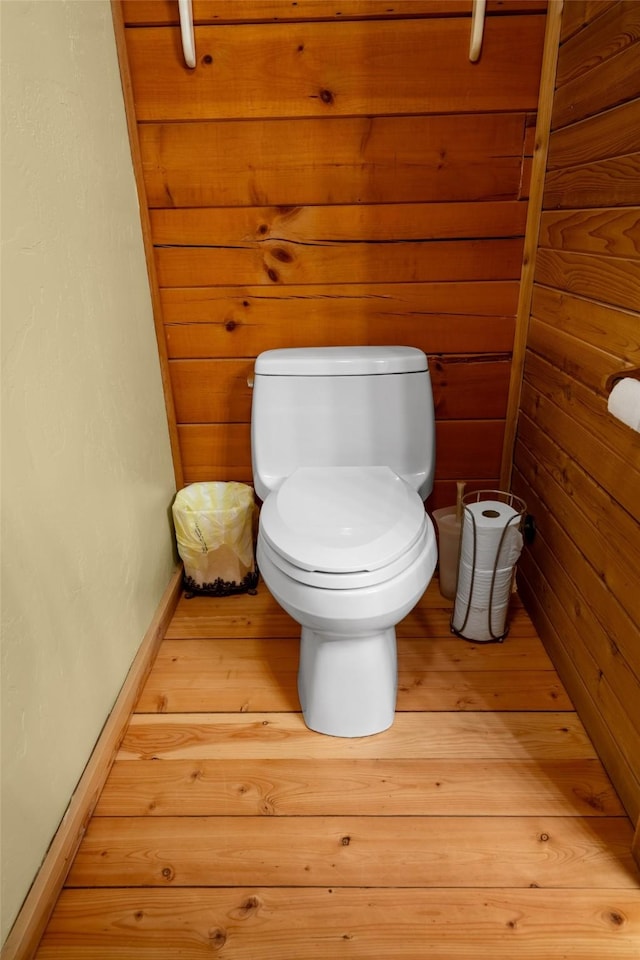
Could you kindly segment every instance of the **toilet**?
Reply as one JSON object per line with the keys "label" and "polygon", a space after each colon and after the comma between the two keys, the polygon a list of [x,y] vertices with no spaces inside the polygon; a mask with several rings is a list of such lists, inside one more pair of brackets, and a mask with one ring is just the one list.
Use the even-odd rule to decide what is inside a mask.
{"label": "toilet", "polygon": [[432,490],[435,460],[434,413],[428,362],[423,351],[405,346],[373,347],[281,348],[264,352],[256,360],[253,382],[251,437],[254,486],[262,504],[257,542],[257,563],[262,578],[278,603],[302,627],[297,689],[305,722],[312,731],[340,737],[362,737],[382,732],[394,722],[397,688],[396,624],[418,603],[433,574],[437,557],[435,533],[423,502]]}

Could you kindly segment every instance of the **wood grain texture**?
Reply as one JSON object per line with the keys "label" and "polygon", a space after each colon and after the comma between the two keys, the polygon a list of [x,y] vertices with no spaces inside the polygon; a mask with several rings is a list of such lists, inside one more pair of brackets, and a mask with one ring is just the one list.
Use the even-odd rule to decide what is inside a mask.
{"label": "wood grain texture", "polygon": [[557,329],[554,325],[532,318],[529,333],[529,345],[531,350],[539,355],[569,376],[583,384],[596,393],[606,397],[607,393],[606,384],[609,377],[623,371],[627,365],[632,370],[632,364],[628,364],[620,357],[604,349],[595,347],[581,339]]}
{"label": "wood grain texture", "polygon": [[[536,468],[530,456],[527,461],[519,450],[522,467],[518,472],[520,491],[525,483],[529,509],[540,519],[541,545],[534,543],[529,549],[540,567],[547,568],[542,554],[548,550],[550,554],[549,563],[554,578],[563,583],[565,598],[573,591],[572,610],[583,644],[587,644],[595,660],[612,685],[619,689],[622,702],[635,705],[637,698],[637,674],[634,670],[637,627],[608,587],[601,570],[584,564],[580,542],[584,537],[585,526],[572,494],[555,488],[553,479],[556,472],[547,457],[546,489],[539,495],[535,482]],[[535,442],[532,433],[535,429],[527,417],[522,417],[522,445],[533,447]],[[578,528],[577,543],[572,534],[574,524]],[[582,625],[586,618],[587,626]]]}
{"label": "wood grain texture", "polygon": [[[258,643],[250,641],[236,642],[234,650],[218,640],[213,644],[202,641],[174,641],[156,667],[140,700],[140,712],[213,712],[240,711],[244,713],[298,709],[297,686],[298,651],[296,638]],[[467,670],[465,664],[442,664],[436,653],[440,643],[400,639],[398,646],[398,710],[500,710],[571,709],[570,704],[549,665],[537,670],[530,666],[521,680],[515,680],[499,657],[487,657],[484,668]],[[225,664],[224,678],[219,673],[221,655]]]}
{"label": "wood grain texture", "polygon": [[[533,441],[536,453],[533,459],[526,451],[522,451],[522,466],[535,471],[542,467],[546,470],[545,482],[557,484],[561,488],[550,491],[550,498],[561,518],[566,522],[577,545],[581,545],[586,553],[596,552],[600,559],[594,563],[612,593],[620,599],[620,594],[626,597],[626,607],[632,619],[640,625],[636,600],[634,593],[637,523],[605,490],[589,481],[583,470],[572,463],[572,459],[559,444],[563,437],[553,434],[539,437],[523,422],[522,437]],[[569,506],[564,497],[571,499],[575,496],[580,505],[580,515],[575,515],[572,522],[562,512],[561,505]],[[609,557],[604,549],[608,533],[612,528],[617,531],[616,550]]]}
{"label": "wood grain texture", "polygon": [[520,562],[519,586],[548,649],[634,821],[640,810],[640,757],[638,703],[640,687],[640,610],[635,572],[640,566],[640,531],[638,507],[640,456],[636,433],[607,412],[608,377],[638,366],[640,342],[638,196],[640,8],[636,3],[565,3],[546,186],[540,234],[514,475],[515,488],[536,514],[540,534]]}
{"label": "wood grain texture", "polygon": [[621,358],[627,358],[630,363],[640,366],[640,314],[619,310],[607,305],[580,297],[572,296],[563,291],[536,285],[533,296],[532,315],[554,326],[558,329],[598,348],[613,352]]}
{"label": "wood grain texture", "polygon": [[586,823],[577,818],[459,817],[387,817],[255,817],[94,818],[89,827],[68,876],[67,887],[96,887],[120,885],[125,875],[129,886],[240,886],[258,884],[269,886],[322,886],[359,887],[370,881],[372,870],[385,879],[386,887],[469,887],[486,886],[577,888],[587,889],[593,885],[592,874],[584,869],[586,857],[600,887],[637,889],[637,874],[631,851],[633,831],[626,818],[590,818]]}
{"label": "wood grain texture", "polygon": [[636,311],[640,300],[640,277],[636,260],[607,257],[597,254],[586,254],[552,250],[541,247],[538,252],[536,271],[536,281],[548,286],[565,290],[569,293],[584,296],[628,310]]}
{"label": "wood grain texture", "polygon": [[[583,28],[563,43],[560,52],[556,80],[557,87],[561,87],[572,81],[579,81],[586,73],[620,54],[640,39],[640,11],[634,0],[622,0],[622,2],[596,5],[591,3],[591,8],[580,24]],[[581,5],[584,11],[586,5],[579,2],[569,2],[564,17],[567,27],[576,20]]]}
{"label": "wood grain texture", "polygon": [[[570,690],[572,698],[591,729],[593,738],[612,778],[617,784],[622,801],[633,819],[637,814],[638,779],[631,765],[634,755],[631,751],[637,748],[637,735],[634,731],[627,740],[627,724],[614,732],[608,721],[615,718],[609,709],[611,697],[616,697],[606,683],[602,684],[602,692],[592,683],[592,677],[598,670],[582,648],[578,659],[573,649],[576,639],[575,634],[566,623],[562,601],[556,595],[551,585],[529,555],[522,561],[522,591],[532,611],[541,624],[545,644],[550,651]],[[592,696],[595,688],[598,696]]]}
{"label": "wood grain texture", "polygon": [[636,152],[631,154],[568,168],[549,171],[545,183],[544,204],[546,208],[598,207],[609,206],[615,207],[637,205],[640,200],[640,190],[638,183],[640,176],[640,153]]}
{"label": "wood grain texture", "polygon": [[640,149],[640,108],[637,100],[631,100],[617,107],[553,132],[550,137],[548,160],[548,170],[635,153]]}
{"label": "wood grain texture", "polygon": [[482,352],[491,344],[496,352],[511,352],[518,284],[514,281],[488,282],[465,283],[357,284],[323,286],[277,285],[254,287],[165,288],[161,291],[168,351],[171,358],[246,357],[286,344],[290,346],[386,344],[390,341],[413,344],[429,354],[444,353]]}
{"label": "wood grain texture", "polygon": [[553,105],[553,94],[558,54],[559,40],[562,23],[562,7],[553,4],[548,12],[544,41],[540,83],[538,115],[536,121],[530,179],[530,201],[528,206],[522,269],[515,328],[514,345],[500,474],[500,489],[509,489],[511,476],[517,417],[526,351],[526,339],[534,279],[539,227],[544,191],[544,179]]}
{"label": "wood grain texture", "polygon": [[[208,424],[180,424],[178,428],[183,466],[186,482],[215,479],[251,481],[250,425],[246,423]],[[440,454],[436,462],[436,479],[453,479],[473,473],[473,479],[493,479],[499,475],[504,429],[504,420],[441,420],[436,422],[436,440]]]}
{"label": "wood grain texture", "polygon": [[[635,39],[614,57],[599,60],[596,52],[593,57],[593,67],[558,89],[555,96],[551,128],[556,129],[578,121],[638,97],[640,90],[639,70],[640,62],[640,43]],[[598,43],[598,20],[592,24],[594,32],[594,46],[597,51]],[[634,2],[633,6],[637,12],[637,6]]]}
{"label": "wood grain texture", "polygon": [[542,214],[539,241],[540,246],[553,249],[640,260],[640,206],[620,209],[587,210],[560,212],[546,211]]}
{"label": "wood grain texture", "polygon": [[514,952],[523,960],[635,960],[640,926],[640,909],[635,891],[600,889],[567,892],[527,889],[404,890],[323,888],[307,889],[251,887],[228,889],[113,890],[65,891],[37,960],[88,958],[92,960],[119,960],[126,951],[142,960],[172,960],[180,955],[191,960],[202,960],[223,947],[231,960],[253,960],[276,956],[281,960],[318,960],[327,956],[352,957],[355,949],[360,960],[378,960],[381,955],[393,956],[395,960],[422,960],[427,930],[430,960],[465,960],[471,955],[499,960],[513,960]]}
{"label": "wood grain texture", "polygon": [[299,244],[281,240],[246,243],[237,247],[164,247],[155,249],[159,285],[183,287],[211,285],[217,276],[234,276],[241,285],[358,283],[432,281],[512,280],[518,279],[522,254],[522,239],[394,241],[382,242]]}
{"label": "wood grain texture", "polygon": [[242,754],[247,760],[273,758],[307,758],[312,755],[315,759],[393,758],[442,759],[449,757],[476,759],[527,759],[594,758],[595,753],[576,714],[563,711],[493,713],[484,711],[432,712],[427,726],[421,712],[398,713],[392,727],[376,738],[336,739],[319,738],[306,728],[301,713],[290,712],[251,714],[237,712],[225,714],[135,714],[118,755],[119,759],[129,761],[159,759],[234,759],[242,744]]}
{"label": "wood grain texture", "polygon": [[320,770],[315,760],[270,759],[252,762],[250,773],[242,760],[121,761],[114,765],[95,816],[315,816],[319,815],[382,816],[392,813],[403,816],[502,816],[506,806],[513,813],[530,816],[544,815],[594,817],[623,815],[623,810],[598,759],[515,761],[511,760],[355,759],[326,760]]}
{"label": "wood grain texture", "polygon": [[323,118],[236,120],[217,122],[148,123],[139,125],[140,150],[149,207],[298,206],[313,204],[497,201],[517,200],[521,176],[524,114],[510,114],[386,116],[363,118]]}
{"label": "wood grain texture", "polygon": [[[175,360],[170,363],[171,380],[176,400],[176,411],[181,423],[250,422],[252,393],[247,381],[253,376],[254,359],[238,360]],[[437,419],[473,419],[481,412],[485,417],[500,418],[505,415],[509,370],[509,355],[487,356],[446,355],[432,358],[430,368],[436,415]]]}
{"label": "wood grain texture", "polygon": [[[511,363],[515,306],[505,305],[519,285],[547,4],[543,2],[490,2],[487,12],[483,58],[473,65],[468,60],[470,0],[416,0],[394,4],[352,0],[338,6],[324,0],[296,3],[271,0],[195,4],[197,67],[187,71],[182,62],[175,9],[160,0],[124,5],[128,65],[133,81],[142,170],[153,231],[167,352],[173,360],[232,359],[239,364],[268,348],[290,346],[409,343],[433,354],[485,355],[487,365],[479,381],[474,363],[465,369],[442,358],[437,398],[439,417],[457,421],[454,450],[440,447],[442,463],[431,505],[445,503],[456,480],[496,486],[499,474],[491,440],[490,466],[478,452],[487,436],[477,422],[504,420],[504,373]],[[227,400],[221,379],[208,396],[188,379],[195,368],[173,366],[172,389],[185,482],[219,476],[251,482],[245,441],[236,428],[249,415],[240,380],[232,377]],[[493,387],[489,366],[502,353]],[[468,397],[476,390],[471,416]],[[492,436],[504,436],[504,422]]]}
{"label": "wood grain texture", "polygon": [[631,430],[613,417],[603,415],[606,408],[605,400],[531,353],[527,359],[526,373],[522,409],[578,463],[604,490],[609,492],[636,520],[640,520],[640,511],[637,499],[636,472],[640,455]]}
{"label": "wood grain texture", "polygon": [[[625,750],[633,757],[640,748],[640,710],[636,699],[629,702],[629,695],[637,690],[638,680],[624,655],[609,652],[616,639],[594,617],[588,605],[577,595],[572,582],[573,569],[564,570],[549,551],[549,546],[541,534],[540,545],[528,552],[522,566],[523,572],[534,579],[547,615],[557,626],[556,631],[565,649],[564,660],[568,652],[578,668],[582,683],[593,703],[609,720],[610,738],[620,756]],[[634,776],[627,763],[625,797],[633,796]],[[617,761],[621,769],[625,766],[622,757]]]}
{"label": "wood grain texture", "polygon": [[[388,19],[410,16],[471,15],[471,0],[397,0],[391,5],[384,0],[349,0],[341,3],[334,0],[296,0],[295,4],[287,0],[255,0],[239,3],[235,0],[193,0],[193,23],[212,23],[276,21],[294,22],[298,20],[379,18]],[[124,19],[128,25],[155,25],[179,23],[175,0],[123,0]],[[544,13],[547,7],[547,0],[489,0],[486,11],[488,16],[498,13],[513,12]]]}
{"label": "wood grain texture", "polygon": [[[230,636],[236,638],[286,638],[299,636],[298,626],[282,609],[266,590],[259,590],[249,604],[243,596],[221,598],[202,596],[180,600],[166,637],[173,640],[205,638],[223,639]],[[437,590],[429,588],[419,604],[397,626],[397,635],[402,638],[442,638],[450,636],[451,603],[442,598]],[[530,620],[515,598],[511,598],[510,635],[520,637],[534,637],[535,633]],[[475,646],[464,644],[457,654],[467,662]],[[497,654],[492,654],[490,647],[483,646],[480,651],[493,663]],[[538,659],[538,668],[546,668],[548,663]]]}
{"label": "wood grain texture", "polygon": [[563,5],[563,12],[561,38],[563,43],[572,36],[617,3],[619,0],[571,0],[571,2]]}
{"label": "wood grain texture", "polygon": [[[435,113],[535,110],[545,16],[487,18],[483,41],[483,57],[476,63],[469,62],[469,20],[453,17],[396,20],[392,28],[383,20],[299,23],[295,25],[273,23],[198,28],[196,69],[185,69],[180,52],[178,29],[162,27],[128,30],[126,39],[138,121],[199,120],[282,117],[321,117]],[[508,86],[501,80],[506,75],[512,79]]]}
{"label": "wood grain texture", "polygon": [[[297,627],[262,586],[256,596],[182,598],[158,658],[154,678],[142,698],[38,952],[41,958],[202,957],[221,951],[234,958],[286,957],[319,960],[345,949],[373,960],[388,943],[390,955],[422,960],[427,929],[430,957],[512,958],[514,947],[530,960],[590,959],[602,955],[629,959],[635,951],[640,882],[631,850],[633,830],[571,704],[540,704],[539,709],[467,709],[462,701],[444,712],[427,705],[397,714],[392,728],[377,736],[352,739],[320,736],[307,729],[293,699],[277,711],[220,711],[229,687],[247,702],[279,697],[296,667]],[[543,672],[556,676],[517,596],[513,598],[510,635],[503,644],[471,644],[450,635],[451,602],[441,598],[435,581],[398,629],[401,677],[416,679],[437,698],[443,677],[454,683],[463,675],[473,691],[523,690]],[[190,712],[144,712],[157,707]]]}
{"label": "wood grain texture", "polygon": [[183,485],[183,477],[176,423],[174,401],[169,380],[167,360],[168,356],[166,342],[163,332],[163,321],[159,287],[155,270],[155,261],[150,226],[135,113],[135,107],[130,72],[126,54],[125,31],[121,7],[116,0],[111,0],[111,9],[124,103],[128,136],[131,153],[140,218],[142,236],[158,354],[175,482],[178,489]]}
{"label": "wood grain texture", "polygon": [[149,211],[154,243],[164,246],[200,246],[215,245],[240,246],[253,242],[277,241],[320,245],[344,242],[417,241],[441,239],[511,237],[524,234],[526,205],[517,201],[422,204],[418,203],[372,205],[368,204],[297,207],[243,207],[156,209]]}

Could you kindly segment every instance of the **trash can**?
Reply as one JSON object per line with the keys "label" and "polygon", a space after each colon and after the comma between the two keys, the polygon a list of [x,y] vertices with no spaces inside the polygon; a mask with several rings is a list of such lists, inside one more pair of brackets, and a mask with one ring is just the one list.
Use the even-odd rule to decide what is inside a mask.
{"label": "trash can", "polygon": [[432,515],[438,529],[438,552],[439,588],[442,596],[448,599],[455,599],[456,595],[458,572],[459,549],[462,521],[455,506],[434,510]]}
{"label": "trash can", "polygon": [[184,584],[187,597],[199,594],[222,596],[254,590],[257,585],[258,576],[255,563],[253,524],[255,505],[253,489],[248,485],[236,482],[201,482],[191,484],[178,492],[172,508],[178,551],[184,565]]}

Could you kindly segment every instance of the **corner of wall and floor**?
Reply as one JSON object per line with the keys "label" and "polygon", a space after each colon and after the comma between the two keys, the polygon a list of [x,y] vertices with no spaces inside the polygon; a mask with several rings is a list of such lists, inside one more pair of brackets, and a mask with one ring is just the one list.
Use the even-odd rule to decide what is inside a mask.
{"label": "corner of wall and floor", "polygon": [[176,568],[169,511],[175,485],[110,5],[108,1],[40,3],[2,3],[3,265],[2,428],[2,940],[6,938],[68,806],[96,742]]}

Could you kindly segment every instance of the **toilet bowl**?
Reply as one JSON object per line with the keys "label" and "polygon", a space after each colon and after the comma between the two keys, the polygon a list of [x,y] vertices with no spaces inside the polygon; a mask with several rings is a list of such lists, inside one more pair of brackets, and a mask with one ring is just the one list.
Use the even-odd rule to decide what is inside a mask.
{"label": "toilet bowl", "polygon": [[392,724],[395,712],[397,685],[397,668],[395,626],[417,603],[431,579],[436,563],[436,542],[432,524],[416,491],[388,467],[297,468],[267,499],[262,508],[257,546],[257,563],[265,582],[280,605],[302,626],[298,687],[305,723],[315,731],[336,736],[359,737],[382,732]]}

